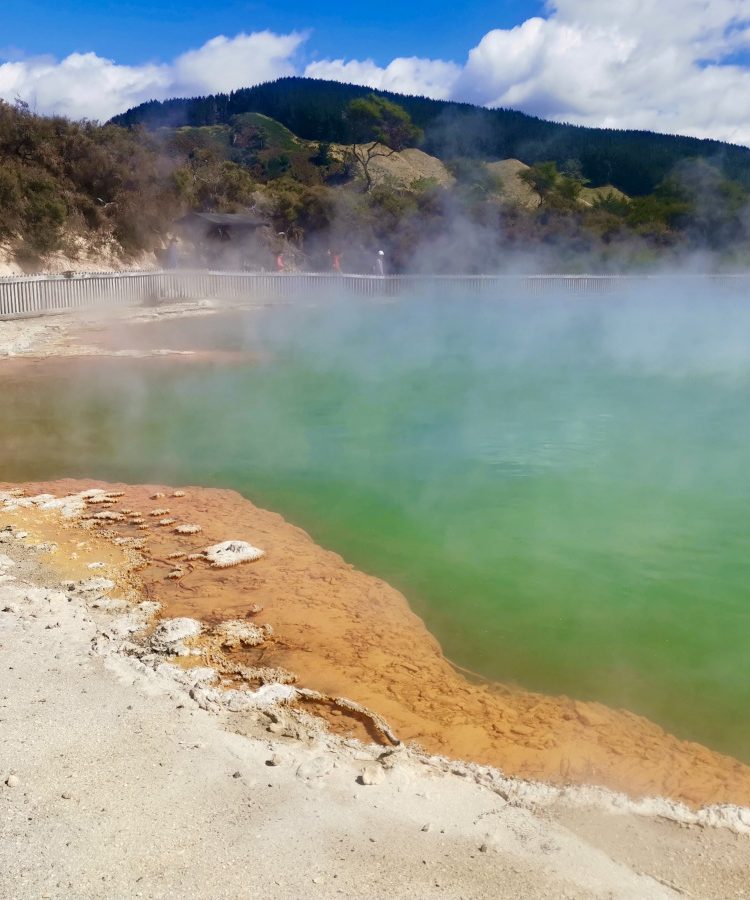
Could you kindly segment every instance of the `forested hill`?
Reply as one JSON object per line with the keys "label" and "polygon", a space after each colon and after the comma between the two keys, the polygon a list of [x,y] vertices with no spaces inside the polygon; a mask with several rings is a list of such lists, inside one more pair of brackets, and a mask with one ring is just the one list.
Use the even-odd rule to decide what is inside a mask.
{"label": "forested hill", "polygon": [[512,110],[480,108],[467,104],[394,94],[337,82],[291,77],[226,94],[144,103],[112,119],[113,123],[126,126],[141,124],[149,128],[227,124],[238,113],[259,112],[278,120],[303,139],[346,143],[349,139],[343,111],[351,99],[373,93],[401,104],[425,133],[422,149],[443,159],[472,157],[486,160],[516,158],[528,164],[552,160],[563,166],[571,160],[579,161],[583,176],[594,186],[612,184],[630,195],[647,195],[684,160],[698,157],[710,160],[727,177],[750,189],[750,149],[721,142],[647,132],[590,128],[550,122]]}

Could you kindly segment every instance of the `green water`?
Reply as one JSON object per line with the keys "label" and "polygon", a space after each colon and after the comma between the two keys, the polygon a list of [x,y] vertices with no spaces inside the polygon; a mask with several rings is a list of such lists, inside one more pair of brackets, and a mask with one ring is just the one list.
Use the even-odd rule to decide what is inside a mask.
{"label": "green water", "polygon": [[540,690],[600,700],[643,713],[673,731],[750,761],[750,536],[750,305],[741,298],[655,298],[497,302],[421,299],[390,305],[336,305],[250,314],[243,318],[169,326],[167,346],[180,344],[180,328],[198,333],[203,344],[230,349],[261,347],[267,357],[254,367],[92,361],[65,376],[7,377],[0,392],[0,477],[13,480],[81,475],[127,480],[231,486],[308,529],[319,542],[402,589],[454,661],[490,677]]}

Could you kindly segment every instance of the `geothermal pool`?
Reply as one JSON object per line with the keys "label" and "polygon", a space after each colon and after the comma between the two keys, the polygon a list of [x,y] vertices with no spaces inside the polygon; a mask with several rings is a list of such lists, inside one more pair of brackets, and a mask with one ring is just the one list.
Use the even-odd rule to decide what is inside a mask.
{"label": "geothermal pool", "polygon": [[499,301],[419,298],[384,304],[342,303],[276,309],[158,326],[161,347],[201,346],[235,354],[202,362],[102,359],[0,372],[0,478],[17,481],[69,476],[233,487],[307,529],[317,541],[401,589],[456,663],[493,679],[629,708],[650,717],[681,737],[692,738],[750,762],[750,409],[750,303],[739,297],[674,296],[663,291],[652,297]]}

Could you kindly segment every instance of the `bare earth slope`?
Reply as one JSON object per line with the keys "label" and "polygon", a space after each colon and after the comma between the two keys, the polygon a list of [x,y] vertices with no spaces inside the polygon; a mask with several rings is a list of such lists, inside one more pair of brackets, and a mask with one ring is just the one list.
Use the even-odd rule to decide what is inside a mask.
{"label": "bare earth slope", "polygon": [[499,196],[512,205],[528,209],[536,209],[541,203],[541,197],[535,190],[520,177],[522,172],[527,171],[530,167],[519,160],[513,159],[506,159],[488,163],[486,167],[491,173],[499,178],[500,184]]}
{"label": "bare earth slope", "polygon": [[[374,185],[388,183],[404,190],[414,189],[414,184],[428,179],[441,186],[450,186],[455,180],[442,161],[416,148],[408,148],[400,152],[393,152],[387,147],[381,145],[379,151],[386,155],[372,157],[369,167]],[[331,150],[336,157],[343,159],[349,154],[349,147],[342,145],[332,145]]]}

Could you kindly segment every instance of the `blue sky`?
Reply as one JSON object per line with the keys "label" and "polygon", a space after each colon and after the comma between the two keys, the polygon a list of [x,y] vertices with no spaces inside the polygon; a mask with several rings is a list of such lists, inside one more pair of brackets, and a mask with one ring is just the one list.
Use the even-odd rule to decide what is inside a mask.
{"label": "blue sky", "polygon": [[637,128],[715,138],[750,145],[750,0],[509,0],[461,5],[443,0],[381,0],[377,3],[313,3],[297,0],[71,0],[0,0],[0,99],[23,99],[39,112],[103,120],[146,100],[224,92],[289,75],[335,79],[392,91],[515,109],[559,121],[616,128]]}
{"label": "blue sky", "polygon": [[306,52],[311,58],[342,55],[372,59],[382,65],[394,56],[421,56],[461,60],[490,28],[509,28],[542,11],[544,3],[531,0],[506,0],[462,6],[443,0],[381,0],[377,3],[312,3],[301,0],[220,0],[214,3],[197,0],[56,0],[2,0],[2,33],[5,52],[14,50],[33,55],[50,53],[62,58],[73,52],[91,51],[126,64],[136,64],[154,59],[167,60],[192,47],[197,47],[218,34],[230,35],[267,29],[278,33],[308,29],[311,33]]}

